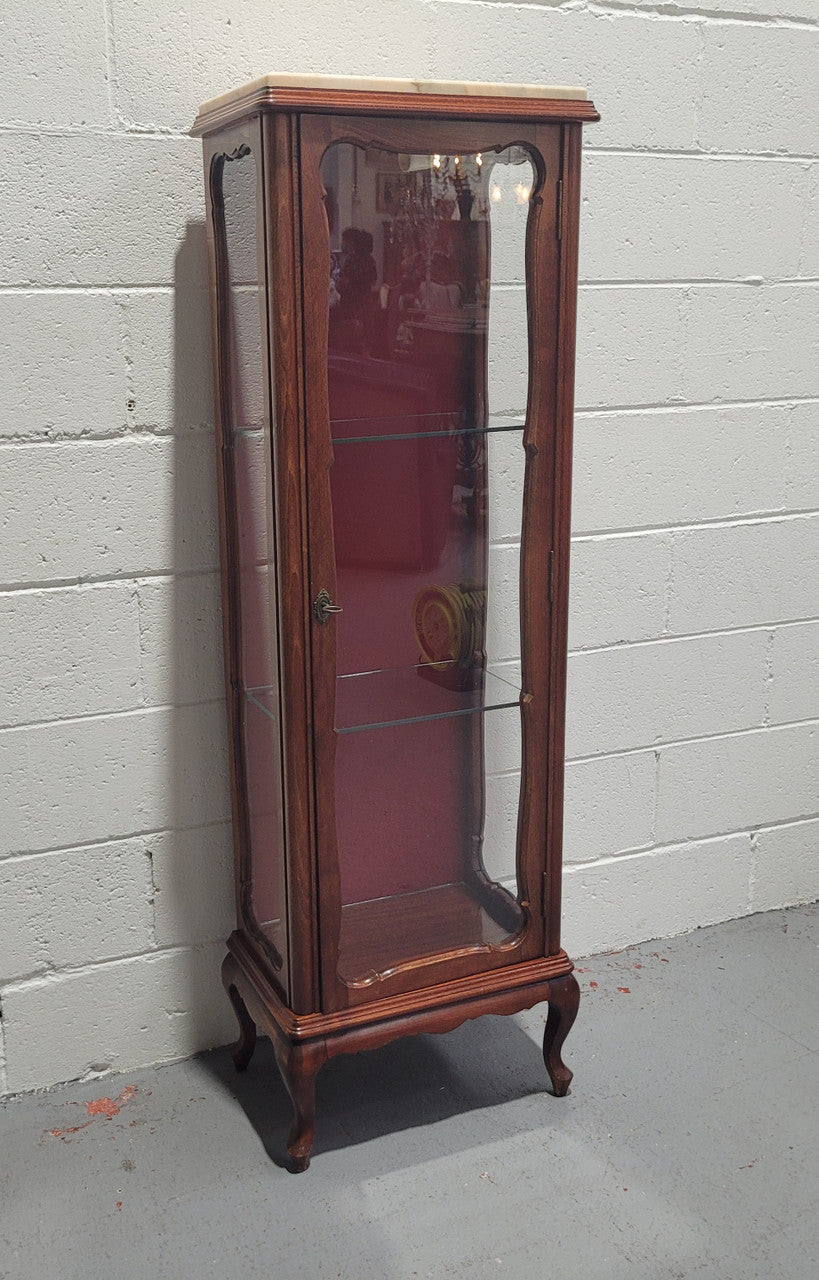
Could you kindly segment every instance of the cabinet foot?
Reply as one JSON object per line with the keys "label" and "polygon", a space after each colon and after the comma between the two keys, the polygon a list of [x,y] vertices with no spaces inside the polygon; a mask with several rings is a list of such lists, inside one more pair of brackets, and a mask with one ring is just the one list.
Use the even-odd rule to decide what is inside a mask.
{"label": "cabinet foot", "polygon": [[317,1075],[327,1056],[323,1048],[315,1044],[285,1044],[280,1041],[274,1041],[275,1054],[279,1068],[293,1106],[293,1121],[287,1140],[291,1171],[296,1174],[308,1169],[314,1138],[315,1116],[315,1084]]}
{"label": "cabinet foot", "polygon": [[229,956],[224,963],[222,973],[224,985],[237,1017],[240,1029],[240,1037],[232,1049],[233,1062],[237,1071],[244,1071],[249,1064],[256,1045],[257,1032],[256,1025],[249,1012],[246,1005],[232,979],[233,964]]}
{"label": "cabinet foot", "polygon": [[543,1043],[543,1056],[555,1096],[561,1097],[567,1094],[573,1073],[565,1066],[560,1055],[561,1048],[574,1022],[578,1011],[580,995],[578,983],[572,974],[550,981],[548,998],[549,1004]]}

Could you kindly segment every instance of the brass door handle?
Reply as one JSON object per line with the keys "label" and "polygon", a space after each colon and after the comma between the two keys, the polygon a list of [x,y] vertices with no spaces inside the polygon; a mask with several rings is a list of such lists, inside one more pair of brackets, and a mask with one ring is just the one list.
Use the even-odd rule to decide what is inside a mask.
{"label": "brass door handle", "polygon": [[326,589],[322,588],[319,592],[313,604],[313,611],[317,620],[321,625],[328,621],[331,614],[343,612],[343,608],[333,603],[329,594]]}

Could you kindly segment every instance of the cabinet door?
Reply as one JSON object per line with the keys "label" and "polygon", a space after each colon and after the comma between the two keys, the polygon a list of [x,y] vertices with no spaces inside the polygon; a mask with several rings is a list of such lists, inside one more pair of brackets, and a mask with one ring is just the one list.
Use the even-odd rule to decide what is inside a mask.
{"label": "cabinet door", "polygon": [[323,1008],[339,1008],[543,955],[552,625],[549,567],[554,546],[555,424],[559,259],[556,229],[561,127],[465,121],[400,121],[304,116],[301,121],[301,185],[305,379],[311,600],[318,601],[312,632],[314,745]]}

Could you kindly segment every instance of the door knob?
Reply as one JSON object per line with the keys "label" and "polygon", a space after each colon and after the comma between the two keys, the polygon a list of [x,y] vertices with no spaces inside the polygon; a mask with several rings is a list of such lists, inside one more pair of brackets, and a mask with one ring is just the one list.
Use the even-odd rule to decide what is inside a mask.
{"label": "door knob", "polygon": [[327,590],[322,588],[319,592],[313,604],[313,610],[318,622],[322,624],[327,622],[331,614],[343,612],[343,608],[333,603]]}

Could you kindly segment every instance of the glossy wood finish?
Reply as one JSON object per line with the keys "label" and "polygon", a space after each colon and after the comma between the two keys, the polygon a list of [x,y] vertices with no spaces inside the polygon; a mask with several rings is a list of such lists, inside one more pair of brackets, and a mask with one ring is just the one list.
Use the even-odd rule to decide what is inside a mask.
{"label": "glossy wood finish", "polygon": [[[239,927],[231,937],[222,977],[241,1026],[235,1065],[248,1066],[258,1027],[270,1036],[295,1110],[288,1146],[294,1170],[306,1169],[313,1140],[315,1076],[327,1057],[382,1045],[400,1035],[444,1031],[483,1013],[509,1013],[549,1001],[543,1056],[556,1095],[566,1093],[571,1076],[559,1054],[577,1011],[578,989],[559,938],[571,440],[579,198],[580,120],[598,118],[588,102],[414,97],[399,95],[339,94],[294,90],[230,107],[230,115],[196,122],[205,139],[206,170],[249,141],[260,167],[260,269],[267,288],[263,317],[268,411],[272,421],[277,596],[280,624],[288,946],[286,984],[253,924],[248,905],[247,823],[236,662],[243,622],[235,589],[236,535],[226,438],[230,399],[224,271],[210,179],[208,221],[214,325],[224,628]],[[524,539],[530,550],[522,565],[524,778],[518,833],[518,874],[526,926],[505,942],[502,927],[488,916],[481,946],[447,929],[460,910],[457,886],[436,891],[436,906],[416,918],[414,903],[406,902],[407,963],[363,952],[339,959],[342,912],[332,813],[334,627],[317,625],[310,608],[319,588],[335,589],[328,470],[332,458],[326,399],[326,259],[315,249],[328,243],[317,159],[331,140],[343,138],[403,152],[423,151],[421,118],[437,118],[436,142],[444,152],[522,143],[541,161],[526,238],[531,379],[524,437],[528,462],[524,507]],[[481,911],[473,896],[463,910]],[[380,909],[359,903],[349,911]]]}
{"label": "glossy wood finish", "polygon": [[233,1054],[238,1070],[246,1069],[255,1045],[255,1034],[248,1029],[257,1025],[271,1038],[281,1075],[293,1103],[294,1118],[287,1144],[293,1173],[308,1167],[315,1125],[315,1076],[330,1057],[377,1048],[405,1035],[443,1033],[484,1014],[513,1014],[548,1000],[549,1014],[544,1041],[544,1058],[556,1097],[565,1095],[573,1075],[561,1060],[560,1050],[577,1012],[579,989],[571,973],[571,963],[564,953],[465,981],[458,981],[333,1014],[298,1017],[283,1004],[242,933],[233,933],[222,969],[223,982],[239,1019],[242,1034]]}
{"label": "glossy wood finish", "polygon": [[550,651],[550,704],[547,734],[547,773],[550,802],[547,823],[545,883],[548,887],[545,919],[547,952],[557,951],[560,941],[566,690],[568,631],[572,456],[580,198],[581,125],[563,125],[561,159],[562,195],[557,330],[559,335],[555,384],[556,443],[554,456],[553,517],[552,633]]}
{"label": "glossy wood finish", "polygon": [[312,616],[308,562],[309,529],[305,475],[303,348],[297,121],[286,115],[262,117],[267,209],[265,248],[268,274],[269,360],[273,375],[272,398],[275,402],[274,465],[279,556],[278,578],[283,695],[282,722],[285,757],[285,789],[289,931],[290,939],[290,1001],[294,1009],[307,1010],[319,1008],[319,957],[315,847],[314,774],[311,727],[313,713],[310,686]]}
{"label": "glossy wood finish", "polygon": [[462,884],[456,883],[405,894],[399,897],[375,899],[342,907],[342,917],[353,917],[356,927],[346,930],[344,936],[351,940],[341,951],[338,960],[339,973],[345,976],[348,986],[370,987],[377,983],[383,993],[384,980],[402,971],[412,974],[417,967],[417,955],[473,954],[480,949],[488,959],[493,948],[515,949],[515,941],[508,938],[508,929],[499,924]]}
{"label": "glossy wood finish", "polygon": [[572,973],[550,983],[549,1007],[543,1042],[543,1057],[556,1097],[566,1096],[573,1075],[561,1060],[560,1051],[577,1015],[580,995],[579,986]]}
{"label": "glossy wood finish", "polygon": [[418,94],[357,90],[353,91],[286,87],[272,88],[253,89],[246,96],[204,112],[197,117],[192,130],[193,136],[203,136],[224,128],[239,120],[261,113],[377,115],[427,119],[473,119],[517,121],[596,122],[600,117],[592,102],[586,99],[506,98],[497,96]]}

